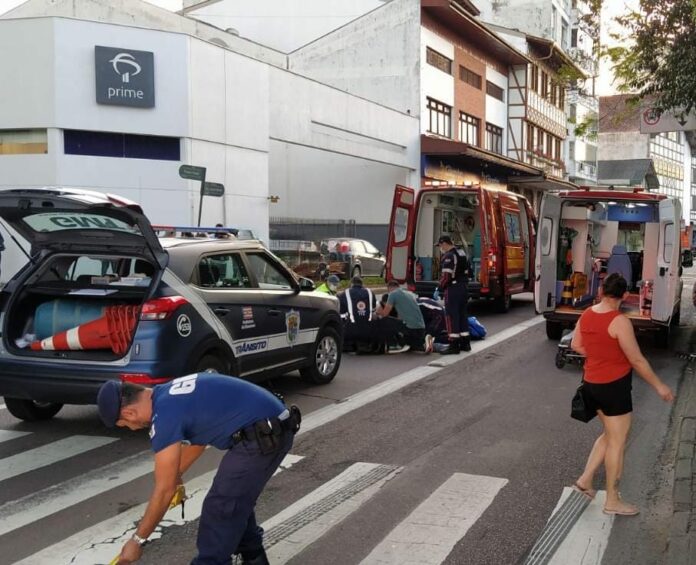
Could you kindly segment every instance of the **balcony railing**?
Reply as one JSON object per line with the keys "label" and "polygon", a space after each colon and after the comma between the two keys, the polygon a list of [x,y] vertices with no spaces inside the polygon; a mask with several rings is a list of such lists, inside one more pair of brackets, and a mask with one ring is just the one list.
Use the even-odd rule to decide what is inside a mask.
{"label": "balcony railing", "polygon": [[[539,94],[534,91],[529,91],[528,100],[529,109],[535,110],[543,117],[548,119],[564,131],[561,137],[565,137],[565,133],[567,126],[567,120],[564,110],[560,109],[541,97]],[[534,117],[532,113],[530,117]]]}
{"label": "balcony railing", "polygon": [[541,169],[549,176],[562,179],[565,174],[565,166],[562,162],[554,160],[536,152],[526,151],[525,156],[527,163],[533,166]]}

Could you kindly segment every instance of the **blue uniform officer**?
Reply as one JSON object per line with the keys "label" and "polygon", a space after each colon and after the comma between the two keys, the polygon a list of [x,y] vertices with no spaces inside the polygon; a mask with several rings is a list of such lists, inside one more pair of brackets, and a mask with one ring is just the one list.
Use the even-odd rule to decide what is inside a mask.
{"label": "blue uniform officer", "polygon": [[459,354],[461,350],[466,351],[471,351],[468,321],[468,298],[467,279],[469,268],[468,258],[464,250],[455,247],[449,236],[441,236],[437,244],[442,254],[440,264],[441,275],[438,290],[440,294],[444,294],[447,327],[449,342],[449,348],[441,353],[450,354]]}
{"label": "blue uniform officer", "polygon": [[144,514],[133,536],[122,548],[119,562],[131,563],[142,556],[142,546],[163,517],[183,475],[209,445],[227,451],[221,461],[211,487],[204,501],[199,524],[197,543],[198,554],[191,565],[230,564],[232,553],[240,553],[245,565],[268,565],[262,541],[263,530],[257,525],[254,512],[256,502],[266,484],[291,448],[294,435],[299,428],[300,416],[297,407],[287,408],[279,398],[262,388],[237,378],[209,373],[198,373],[175,379],[169,383],[149,388],[134,384],[108,381],[98,391],[98,406],[101,419],[109,427],[118,426],[136,430],[148,428],[154,455],[154,488]]}

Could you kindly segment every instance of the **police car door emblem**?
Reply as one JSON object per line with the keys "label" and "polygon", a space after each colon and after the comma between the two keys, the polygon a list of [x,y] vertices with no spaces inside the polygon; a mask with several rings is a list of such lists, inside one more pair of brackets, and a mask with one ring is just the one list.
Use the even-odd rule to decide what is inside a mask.
{"label": "police car door emblem", "polygon": [[296,342],[299,333],[300,323],[300,313],[294,310],[290,310],[286,315],[286,335],[288,343],[292,345]]}
{"label": "police car door emblem", "polygon": [[178,317],[176,325],[179,335],[183,337],[187,337],[191,334],[192,328],[191,322],[188,316],[184,314],[182,314]]}

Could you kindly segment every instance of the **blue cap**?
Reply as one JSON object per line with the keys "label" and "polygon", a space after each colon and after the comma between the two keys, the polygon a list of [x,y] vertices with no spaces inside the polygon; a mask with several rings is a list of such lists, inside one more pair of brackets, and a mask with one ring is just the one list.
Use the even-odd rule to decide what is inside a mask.
{"label": "blue cap", "polygon": [[121,403],[121,384],[119,381],[109,380],[100,387],[97,398],[97,402],[100,418],[107,427],[115,427],[120,415]]}

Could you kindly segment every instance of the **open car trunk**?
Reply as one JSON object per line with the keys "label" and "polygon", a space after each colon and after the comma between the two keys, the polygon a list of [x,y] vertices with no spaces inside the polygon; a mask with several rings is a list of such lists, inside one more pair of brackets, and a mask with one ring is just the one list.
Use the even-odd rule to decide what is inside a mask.
{"label": "open car trunk", "polygon": [[[14,354],[38,357],[97,361],[110,361],[124,357],[129,351],[139,320],[140,308],[149,295],[158,278],[159,269],[142,257],[84,254],[58,253],[42,258],[10,296],[5,312],[3,333],[7,349]],[[99,339],[95,339],[95,334],[101,334]]]}

